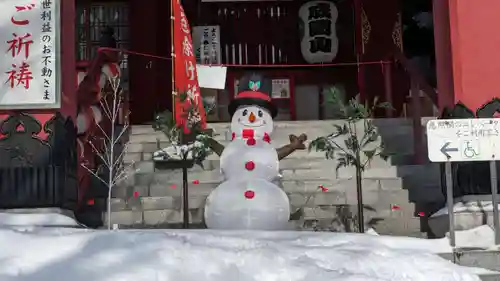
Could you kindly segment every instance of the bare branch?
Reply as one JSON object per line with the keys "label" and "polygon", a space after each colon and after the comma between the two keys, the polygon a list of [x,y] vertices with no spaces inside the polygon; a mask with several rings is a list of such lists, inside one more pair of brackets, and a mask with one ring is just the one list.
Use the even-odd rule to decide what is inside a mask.
{"label": "bare branch", "polygon": [[116,166],[123,160],[123,157],[127,150],[129,143],[126,143],[122,149],[120,153],[116,158],[115,163],[114,161],[113,165]]}
{"label": "bare branch", "polygon": [[82,164],[80,165],[85,169],[91,174],[95,177],[105,185],[109,187],[107,182],[106,182],[101,178],[97,175],[97,173],[88,168],[86,165]]}
{"label": "bare branch", "polygon": [[112,113],[110,112],[110,108],[106,98],[107,97],[103,96],[100,101],[101,107],[103,110],[106,116],[110,121],[111,119]]}
{"label": "bare branch", "polygon": [[96,123],[96,127],[100,129],[98,130],[100,130],[102,135],[106,138],[106,140],[110,142],[111,141],[110,138],[107,133],[104,129],[100,124]]}
{"label": "bare branch", "polygon": [[92,148],[92,149],[95,153],[103,162],[103,164],[105,164],[109,169],[109,164],[111,164],[107,161],[108,160],[104,158],[107,158],[103,156],[106,156],[98,150],[100,149],[97,149],[93,143],[94,142],[89,141],[89,143]]}
{"label": "bare branch", "polygon": [[121,138],[126,131],[127,131],[128,127],[128,123],[125,123],[123,126],[123,127],[119,134],[115,139],[115,140],[113,144],[116,144]]}
{"label": "bare branch", "polygon": [[[134,162],[124,167],[123,168],[121,172],[117,175],[116,176],[113,182],[115,184],[117,184],[122,181],[126,179],[130,176],[129,168],[133,167],[133,166],[135,163]],[[140,169],[135,169],[133,172],[133,173],[137,173],[139,170]]]}

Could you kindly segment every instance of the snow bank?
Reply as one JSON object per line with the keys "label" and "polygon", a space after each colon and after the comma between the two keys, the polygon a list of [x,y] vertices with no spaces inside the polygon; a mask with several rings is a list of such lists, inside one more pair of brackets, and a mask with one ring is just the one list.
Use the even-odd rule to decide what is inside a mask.
{"label": "snow bank", "polygon": [[72,217],[68,215],[62,213],[52,212],[41,212],[37,213],[35,209],[30,212],[22,213],[10,213],[0,212],[0,227],[9,226],[25,226],[29,227],[34,226],[42,226],[75,227],[80,227],[81,225]]}
{"label": "snow bank", "polygon": [[[465,202],[458,202],[454,204],[454,208],[453,211],[454,213],[471,212],[492,212],[493,210],[493,205],[491,201],[467,201]],[[432,215],[430,216],[433,217],[437,217],[445,215],[448,215],[448,210],[447,206],[445,206]],[[498,207],[500,211],[500,204]]]}
{"label": "snow bank", "polygon": [[455,265],[433,254],[449,249],[445,240],[434,241],[412,238],[354,234],[306,232],[228,232],[205,230],[156,230],[98,231],[63,228],[35,228],[28,231],[9,229],[0,229],[0,280],[7,281],[147,281],[340,281],[479,281],[473,270]]}

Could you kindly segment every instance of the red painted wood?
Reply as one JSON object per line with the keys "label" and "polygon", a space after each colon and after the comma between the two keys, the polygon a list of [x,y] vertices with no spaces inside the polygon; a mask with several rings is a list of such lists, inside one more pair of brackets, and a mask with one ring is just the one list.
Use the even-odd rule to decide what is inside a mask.
{"label": "red painted wood", "polygon": [[437,85],[439,93],[438,98],[438,105],[441,111],[446,107],[452,107],[455,103],[453,79],[452,54],[452,49],[450,37],[451,32],[450,27],[450,14],[449,1],[433,1],[434,38],[435,38],[436,65],[437,81]]}
{"label": "red painted wood", "polygon": [[[157,60],[155,67],[156,87],[155,98],[157,106],[155,109],[158,112],[163,111],[167,109],[171,111],[172,109],[172,62],[169,60]],[[157,0],[158,2],[157,11],[156,43],[156,55],[169,58],[171,55],[171,45],[170,28],[171,24],[170,13],[170,1]]]}
{"label": "red painted wood", "polygon": [[[384,9],[380,9],[380,3],[368,0],[360,0],[363,8],[366,13],[371,29],[369,39],[364,47],[365,53],[361,56],[361,61],[381,61],[389,59],[393,57],[392,53],[395,47],[392,35],[395,25],[399,18],[397,14],[401,11],[399,0],[387,0],[384,4]],[[365,90],[366,96],[370,100],[377,95],[380,99],[384,99],[384,93],[385,89],[384,82],[384,75],[382,69],[382,64],[371,65],[363,66],[364,72],[363,82],[366,86]],[[393,68],[392,78],[393,87],[392,104],[396,111],[394,115],[398,116],[402,111],[403,105],[409,92],[409,78],[402,66]],[[381,117],[385,113],[381,112]]]}

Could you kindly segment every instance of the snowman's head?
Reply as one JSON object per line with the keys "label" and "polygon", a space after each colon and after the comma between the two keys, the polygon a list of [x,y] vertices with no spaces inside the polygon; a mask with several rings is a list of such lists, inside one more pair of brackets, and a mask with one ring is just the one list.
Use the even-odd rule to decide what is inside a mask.
{"label": "snowman's head", "polygon": [[255,105],[250,105],[246,106],[242,106],[238,107],[232,117],[231,126],[231,131],[238,135],[245,129],[253,129],[255,137],[262,138],[266,133],[270,136],[273,131],[273,120],[269,111],[262,107]]}

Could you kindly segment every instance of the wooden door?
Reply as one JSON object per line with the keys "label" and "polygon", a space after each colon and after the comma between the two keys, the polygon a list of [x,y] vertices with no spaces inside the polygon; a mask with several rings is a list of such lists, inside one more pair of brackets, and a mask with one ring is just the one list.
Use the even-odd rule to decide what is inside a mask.
{"label": "wooden door", "polygon": [[[163,111],[167,109],[171,111],[172,109],[172,61],[167,59],[157,59],[156,86],[156,102],[158,111]],[[171,18],[170,20],[171,1],[157,0],[158,1],[157,18],[157,55],[163,58],[171,58]]]}
{"label": "wooden door", "polygon": [[[157,89],[156,85],[157,81],[158,60],[154,58],[143,55],[129,54],[128,58],[129,68],[130,100],[130,104],[131,120],[132,124],[142,124],[151,122],[154,118],[154,114],[157,110],[156,95],[157,97]],[[150,0],[146,2],[142,0],[130,0],[130,22],[131,50],[139,53],[157,55],[157,26],[158,20],[156,11],[158,7],[159,0]]]}

